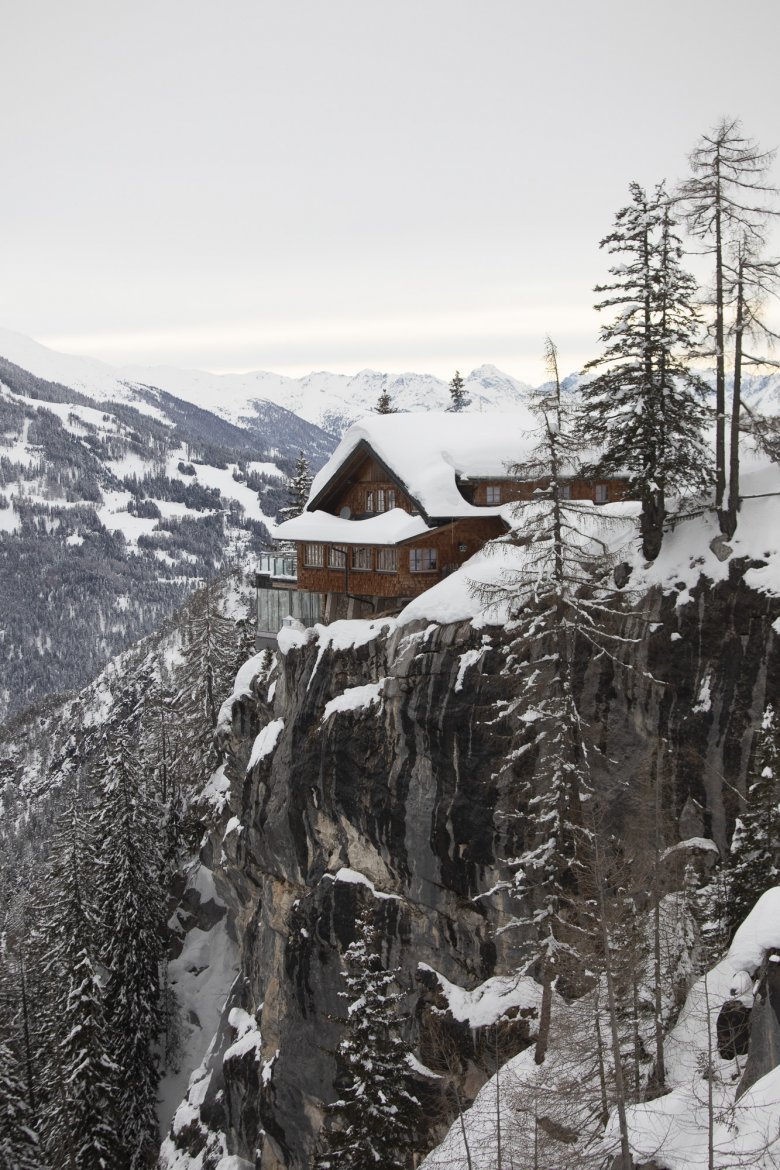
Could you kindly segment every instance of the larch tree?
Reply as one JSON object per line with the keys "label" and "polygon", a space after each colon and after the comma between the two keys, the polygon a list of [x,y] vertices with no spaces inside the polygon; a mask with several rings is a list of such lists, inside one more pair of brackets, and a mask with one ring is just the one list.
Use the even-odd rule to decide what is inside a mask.
{"label": "larch tree", "polygon": [[682,267],[682,246],[663,183],[650,196],[636,183],[630,184],[631,202],[616,214],[615,229],[600,244],[618,259],[610,269],[612,281],[594,290],[607,295],[595,307],[612,315],[599,331],[604,352],[584,368],[602,371],[582,387],[582,436],[602,453],[591,470],[601,476],[628,474],[628,490],[642,501],[641,530],[644,557],[654,559],[660,550],[669,493],[695,493],[708,485],[702,428],[706,417],[704,382],[688,367],[701,328],[695,304],[696,283]]}
{"label": "larch tree", "polygon": [[229,693],[236,670],[240,633],[235,622],[222,613],[219,605],[218,586],[213,583],[206,586],[191,598],[184,635],[182,685],[175,704],[182,734],[181,767],[183,780],[198,790],[218,762],[218,754],[214,745],[214,735],[221,703]]}
{"label": "larch tree", "polygon": [[728,333],[733,345],[733,373],[728,450],[728,494],[721,516],[721,529],[728,539],[736,530],[740,501],[740,437],[743,426],[742,378],[743,368],[774,364],[765,359],[747,354],[744,343],[751,339],[773,344],[778,338],[765,322],[762,311],[768,297],[777,296],[780,286],[780,260],[761,257],[759,253],[759,232],[743,233],[731,242],[724,264],[724,283],[733,314]]}
{"label": "larch tree", "polygon": [[385,969],[379,951],[381,936],[373,923],[373,914],[369,907],[358,919],[356,938],[344,953],[347,1008],[347,1033],[337,1049],[342,1069],[342,1097],[329,1107],[331,1123],[324,1136],[321,1152],[316,1162],[317,1170],[369,1170],[404,1170],[412,1165],[413,1134],[419,1115],[419,1103],[408,1088],[407,1047],[401,1036],[402,1018],[399,1013],[400,992],[393,990],[399,972]]}
{"label": "larch tree", "polygon": [[[723,117],[709,133],[702,136],[688,158],[692,174],[683,184],[677,196],[685,204],[688,227],[693,236],[703,241],[707,252],[713,256],[715,269],[712,302],[714,317],[712,329],[716,367],[715,404],[716,439],[715,460],[715,505],[722,517],[727,481],[726,434],[726,368],[727,302],[726,255],[729,239],[747,239],[750,247],[764,244],[763,228],[768,215],[773,214],[769,201],[777,192],[766,180],[775,153],[762,151],[756,142],[744,136],[740,120]],[[723,518],[724,530],[729,520]]]}

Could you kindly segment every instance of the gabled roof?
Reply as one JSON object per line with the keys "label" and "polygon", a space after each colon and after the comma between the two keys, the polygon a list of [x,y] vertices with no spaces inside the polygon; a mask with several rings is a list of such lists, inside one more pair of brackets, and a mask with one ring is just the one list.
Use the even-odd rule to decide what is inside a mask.
{"label": "gabled roof", "polygon": [[526,409],[511,412],[479,413],[423,412],[368,416],[348,429],[335,452],[313,480],[307,511],[316,509],[333,484],[341,478],[354,458],[363,454],[372,454],[413,500],[427,520],[438,521],[457,517],[498,515],[501,510],[470,505],[458,489],[456,480],[507,478],[507,465],[527,459],[533,445],[531,434],[537,424]]}

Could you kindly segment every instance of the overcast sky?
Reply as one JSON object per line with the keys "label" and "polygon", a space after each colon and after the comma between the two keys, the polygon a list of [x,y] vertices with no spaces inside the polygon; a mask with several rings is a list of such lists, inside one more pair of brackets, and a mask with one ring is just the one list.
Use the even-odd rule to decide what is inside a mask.
{"label": "overcast sky", "polygon": [[627,195],[627,183],[680,179],[696,138],[724,114],[741,117],[746,131],[768,149],[780,144],[780,4],[775,0],[651,0],[221,0],[3,0],[2,135],[0,323],[58,348],[120,362],[162,363],[222,370],[418,370],[445,376],[489,362],[525,380],[539,380],[543,337],[552,333],[567,371],[594,354],[598,326],[591,285],[605,277],[607,258],[597,247]]}

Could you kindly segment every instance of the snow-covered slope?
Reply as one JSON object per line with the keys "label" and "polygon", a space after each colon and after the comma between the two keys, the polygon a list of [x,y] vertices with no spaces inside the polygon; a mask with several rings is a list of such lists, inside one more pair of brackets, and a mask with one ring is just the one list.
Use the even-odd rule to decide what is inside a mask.
{"label": "snow-covered slope", "polygon": [[[442,410],[451,403],[447,382],[429,375],[411,373],[391,374],[366,369],[354,375],[315,372],[298,379],[263,371],[220,375],[203,371],[138,365],[115,367],[97,360],[56,352],[23,335],[0,329],[0,355],[40,377],[72,387],[91,398],[137,402],[137,388],[150,386],[163,390],[239,425],[251,422],[258,412],[253,403],[273,403],[336,435],[354,420],[374,409],[381,393],[388,392],[395,408],[402,410]],[[467,375],[465,389],[471,399],[471,410],[513,408],[520,400],[525,385],[487,364]]]}

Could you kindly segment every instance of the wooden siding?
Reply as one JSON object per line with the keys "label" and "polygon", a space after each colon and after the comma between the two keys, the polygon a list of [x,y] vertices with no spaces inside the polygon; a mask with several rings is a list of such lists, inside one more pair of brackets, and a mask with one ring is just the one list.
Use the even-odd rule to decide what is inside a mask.
{"label": "wooden siding", "polygon": [[[376,492],[381,491],[396,491],[395,506],[414,514],[416,507],[399,481],[388,477],[387,470],[369,455],[365,455],[360,462],[347,467],[341,483],[336,475],[332,493],[322,505],[322,510],[338,516],[346,507],[354,518],[376,514]],[[483,478],[471,478],[457,484],[464,500],[477,506],[496,506],[487,502],[487,488],[498,487],[501,493],[499,503],[530,498],[535,489],[546,487],[549,481],[543,478],[522,483],[510,477]],[[626,489],[626,481],[619,479],[592,479],[578,478],[565,481],[571,488],[571,499],[594,500],[596,485],[605,485],[608,492],[607,499],[611,501],[623,499]],[[366,498],[369,491],[374,492],[374,509],[369,511]]]}
{"label": "wooden siding", "polygon": [[[488,541],[499,535],[505,529],[498,518],[472,519],[460,520],[423,534],[413,541],[397,546],[398,568],[396,572],[378,572],[376,568],[378,547],[370,547],[371,570],[335,568],[328,568],[329,546],[325,546],[325,568],[305,566],[305,544],[298,544],[298,588],[323,593],[348,593],[360,596],[397,598],[417,596],[467,560]],[[437,553],[437,569],[430,571],[415,572],[410,569],[410,549],[435,548]]]}
{"label": "wooden siding", "polygon": [[[496,506],[487,504],[487,487],[499,487],[501,491],[500,504],[519,500],[526,500],[531,498],[535,490],[548,487],[549,479],[538,479],[533,481],[519,482],[513,479],[471,481],[460,485],[462,494],[477,506]],[[595,501],[597,485],[607,486],[607,501],[615,501],[624,498],[626,491],[626,481],[621,479],[596,478],[592,479],[577,478],[562,481],[571,488],[571,499]]]}

